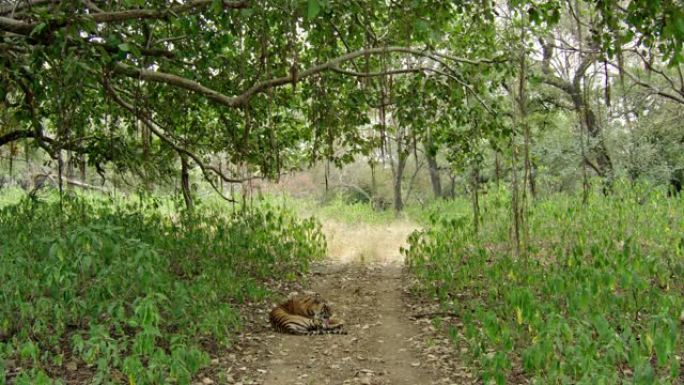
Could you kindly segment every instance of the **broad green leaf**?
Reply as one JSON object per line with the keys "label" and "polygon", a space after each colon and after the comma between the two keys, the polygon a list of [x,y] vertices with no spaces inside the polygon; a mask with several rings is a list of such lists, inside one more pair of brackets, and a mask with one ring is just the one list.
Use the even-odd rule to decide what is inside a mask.
{"label": "broad green leaf", "polygon": [[319,14],[321,10],[321,6],[320,5],[319,0],[308,0],[308,11],[307,16],[309,20],[313,19]]}

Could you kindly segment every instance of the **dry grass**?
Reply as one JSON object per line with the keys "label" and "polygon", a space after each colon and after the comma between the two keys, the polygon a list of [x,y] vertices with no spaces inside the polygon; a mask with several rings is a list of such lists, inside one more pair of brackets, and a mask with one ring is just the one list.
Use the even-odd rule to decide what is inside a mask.
{"label": "dry grass", "polygon": [[324,232],[327,239],[329,259],[342,263],[359,262],[404,262],[398,248],[406,245],[406,240],[410,233],[418,227],[414,223],[403,220],[399,220],[384,224],[352,223],[341,222],[325,218],[322,222]]}

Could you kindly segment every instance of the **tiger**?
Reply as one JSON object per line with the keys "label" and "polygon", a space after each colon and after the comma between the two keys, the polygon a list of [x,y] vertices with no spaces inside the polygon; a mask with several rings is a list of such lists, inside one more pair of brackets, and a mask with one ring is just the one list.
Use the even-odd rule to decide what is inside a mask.
{"label": "tiger", "polygon": [[300,295],[291,298],[272,309],[269,315],[270,322],[274,329],[279,332],[298,335],[346,334],[347,333],[342,322],[334,322],[331,318],[332,314],[332,310],[325,300],[324,301],[318,293],[314,295]]}

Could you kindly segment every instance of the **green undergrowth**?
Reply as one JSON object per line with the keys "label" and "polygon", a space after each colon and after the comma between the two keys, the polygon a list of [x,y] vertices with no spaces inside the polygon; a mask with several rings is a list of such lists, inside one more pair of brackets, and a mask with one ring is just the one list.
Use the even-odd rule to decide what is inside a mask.
{"label": "green undergrowth", "polygon": [[135,384],[188,384],[195,373],[210,362],[209,353],[228,345],[241,324],[236,304],[262,299],[269,294],[262,283],[268,279],[294,279],[308,268],[310,261],[325,255],[325,242],[317,221],[296,219],[292,213],[265,204],[233,214],[229,207],[222,210],[198,208],[194,215],[168,215],[156,199],[109,200],[73,196],[60,201],[34,202],[28,199],[0,209],[0,356],[0,384],[47,384],[73,382],[68,376],[79,376],[94,384],[124,383]]}
{"label": "green undergrowth", "polygon": [[27,194],[21,189],[17,187],[5,187],[1,190],[0,197],[0,208],[5,206],[19,203]]}
{"label": "green undergrowth", "polygon": [[636,188],[619,189],[609,196],[592,195],[585,206],[579,197],[557,195],[529,204],[529,251],[516,258],[510,242],[510,195],[503,190],[492,192],[483,198],[484,219],[479,235],[473,235],[472,216],[457,202],[451,211],[446,206],[434,211],[426,228],[411,235],[408,250],[403,250],[408,267],[417,279],[416,291],[439,301],[446,312],[455,314],[459,322],[450,318],[442,323],[455,343],[467,350],[484,383],[503,384],[521,376],[536,384],[682,384],[684,300],[684,198],[667,198],[664,193]]}

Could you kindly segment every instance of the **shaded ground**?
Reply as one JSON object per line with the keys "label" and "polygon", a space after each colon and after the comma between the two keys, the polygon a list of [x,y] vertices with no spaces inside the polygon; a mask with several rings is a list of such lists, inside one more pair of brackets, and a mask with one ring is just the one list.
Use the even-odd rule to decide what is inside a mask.
{"label": "shaded ground", "polygon": [[[239,336],[232,353],[214,360],[214,368],[206,371],[202,377],[203,384],[222,383],[278,385],[341,384],[379,385],[384,384],[466,384],[475,383],[472,378],[458,363],[458,352],[435,329],[428,318],[413,319],[413,315],[425,312],[425,307],[412,301],[406,292],[398,248],[412,229],[404,223],[395,227],[365,225],[353,226],[329,222],[324,225],[330,249],[331,260],[315,266],[311,277],[305,286],[284,287],[280,289],[284,297],[292,291],[312,290],[318,292],[332,304],[336,318],[344,320],[349,334],[304,337],[274,333],[267,321],[267,314],[273,304],[256,304],[248,311],[246,331]],[[448,319],[442,322],[456,322]]]}

